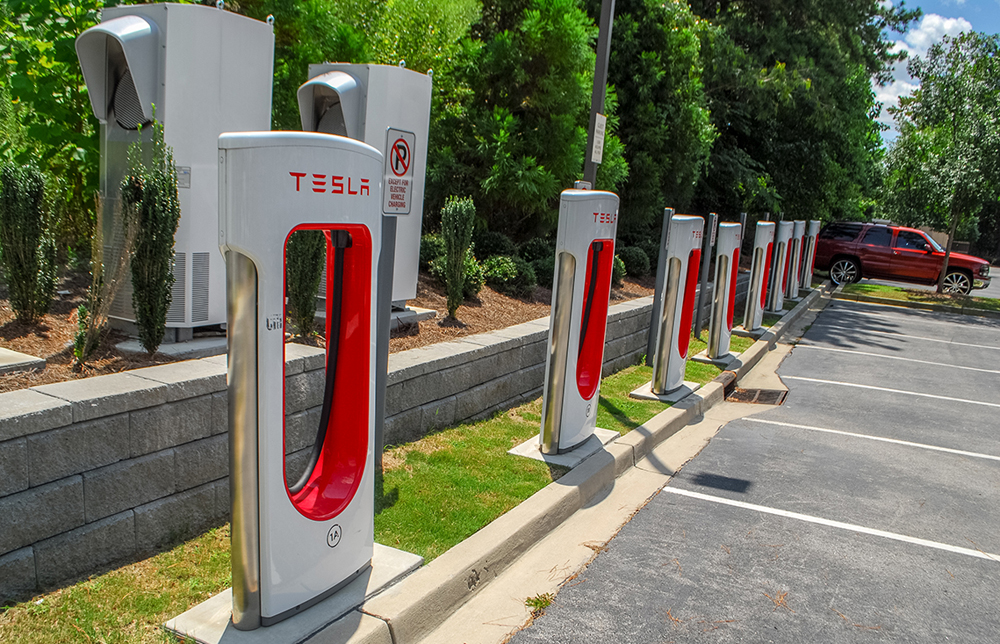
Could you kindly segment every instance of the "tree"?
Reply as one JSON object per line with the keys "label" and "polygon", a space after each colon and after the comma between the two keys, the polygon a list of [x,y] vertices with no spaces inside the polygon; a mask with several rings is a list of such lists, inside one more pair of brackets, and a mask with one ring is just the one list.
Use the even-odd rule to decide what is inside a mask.
{"label": "tree", "polygon": [[949,236],[937,290],[942,293],[955,233],[972,224],[984,205],[1000,198],[1000,47],[997,36],[965,32],[956,37],[946,37],[929,50],[925,59],[913,59],[908,72],[921,83],[911,96],[900,98],[899,106],[891,109],[900,134],[887,159],[886,212],[898,222],[915,225],[924,224],[939,229],[949,228]]}

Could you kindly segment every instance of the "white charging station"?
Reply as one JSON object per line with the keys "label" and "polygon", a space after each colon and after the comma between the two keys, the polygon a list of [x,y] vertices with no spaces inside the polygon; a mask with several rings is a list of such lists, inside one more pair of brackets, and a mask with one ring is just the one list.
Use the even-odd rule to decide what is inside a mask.
{"label": "white charging station", "polygon": [[556,245],[551,314],[548,341],[549,353],[546,361],[540,441],[540,449],[543,454],[556,454],[572,450],[590,437],[595,431],[615,246],[619,199],[615,193],[587,190],[565,190],[561,195]]}
{"label": "white charging station", "polygon": [[655,396],[663,395],[681,388],[684,384],[684,375],[688,356],[704,230],[704,217],[675,215],[672,219],[665,249],[660,249],[667,254],[667,265],[664,277],[665,283],[660,291],[664,293],[658,315],[656,328],[650,331],[657,333],[656,348],[653,358],[653,375],[650,387],[651,393]]}
{"label": "white charging station", "polygon": [[759,221],[756,225],[753,250],[751,277],[745,310],[743,326],[746,331],[753,331],[762,327],[764,309],[767,303],[767,286],[770,275],[775,233],[775,222]]}
{"label": "white charging station", "polygon": [[770,291],[768,311],[773,312],[781,312],[784,307],[784,297],[788,284],[790,261],[789,249],[793,231],[793,223],[789,221],[783,221],[777,223],[772,263],[772,277],[770,281]]}
{"label": "white charging station", "polygon": [[804,241],[804,247],[800,283],[800,288],[805,288],[810,289],[812,286],[812,278],[814,271],[816,244],[821,225],[821,222],[817,220],[811,220],[807,223]]}
{"label": "white charging station", "polygon": [[[227,133],[218,139],[220,193],[218,239],[227,260],[229,340],[228,391],[232,497],[233,624],[241,630],[270,625],[300,611],[336,591],[369,567],[373,552],[374,481],[373,456],[375,405],[376,270],[381,236],[382,153],[358,141],[323,134],[294,132]],[[285,245],[293,230],[321,230],[327,237],[327,365],[321,417],[311,460],[299,481],[285,480],[285,348],[283,326],[285,315]]]}
{"label": "white charging station", "polygon": [[794,220],[793,225],[792,236],[789,245],[789,268],[786,286],[785,297],[789,299],[797,299],[799,295],[799,290],[800,286],[803,244],[805,231],[805,222],[801,220]]}
{"label": "white charging station", "polygon": [[[176,339],[188,339],[193,327],[225,323],[226,319],[226,282],[223,256],[214,242],[218,211],[217,137],[224,131],[270,130],[274,39],[272,25],[216,8],[168,3],[103,8],[101,23],[83,32],[76,40],[76,49],[94,113],[100,123],[100,187],[103,197],[105,241],[117,238],[114,217],[121,181],[127,169],[127,149],[133,142],[150,140],[154,106],[156,119],[163,124],[165,141],[173,150],[177,171],[181,216],[174,243],[174,287],[165,325]],[[134,322],[130,280],[121,290],[111,310],[112,317]]]}
{"label": "white charging station", "polygon": [[327,63],[309,65],[309,80],[300,87],[297,94],[303,130],[335,134],[362,141],[383,152],[385,189],[381,206],[383,214],[397,215],[392,291],[392,302],[399,303],[416,297],[432,84],[431,77],[399,66],[364,64]]}
{"label": "white charging station", "polygon": [[716,245],[716,268],[714,284],[714,296],[710,320],[707,353],[709,359],[718,360],[729,354],[733,325],[736,290],[742,235],[742,226],[738,223],[719,223]]}

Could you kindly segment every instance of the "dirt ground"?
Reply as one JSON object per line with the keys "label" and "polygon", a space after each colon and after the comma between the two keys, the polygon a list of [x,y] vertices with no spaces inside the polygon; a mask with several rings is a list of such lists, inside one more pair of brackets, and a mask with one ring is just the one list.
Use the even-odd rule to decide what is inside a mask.
{"label": "dirt ground", "polygon": [[[0,285],[0,347],[46,359],[48,365],[43,370],[0,375],[0,392],[80,378],[119,372],[174,361],[160,352],[154,355],[122,353],[115,346],[128,338],[118,331],[107,331],[85,368],[74,368],[71,346],[77,327],[76,307],[85,302],[90,277],[82,273],[70,273],[59,280],[58,293],[49,313],[36,323],[27,325],[17,321],[9,305],[5,286]],[[469,300],[457,311],[458,322],[446,320],[447,308],[444,292],[434,279],[421,273],[418,282],[417,298],[409,301],[410,306],[437,310],[439,317],[395,330],[390,340],[390,352],[397,352],[509,326],[548,316],[551,294],[550,290],[538,287],[531,298],[524,299],[509,297],[485,286],[476,299]],[[641,280],[626,279],[622,288],[612,289],[611,303],[652,295],[655,279],[648,277]],[[309,344],[324,346],[323,338],[313,338]]]}

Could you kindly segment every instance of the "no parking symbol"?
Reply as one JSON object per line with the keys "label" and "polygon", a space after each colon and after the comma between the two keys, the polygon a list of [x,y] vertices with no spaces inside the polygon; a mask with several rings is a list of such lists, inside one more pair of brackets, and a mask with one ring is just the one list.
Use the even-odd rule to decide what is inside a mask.
{"label": "no parking symbol", "polygon": [[415,133],[389,128],[387,132],[385,155],[383,210],[384,214],[409,214],[410,210],[413,179],[413,161],[415,150]]}

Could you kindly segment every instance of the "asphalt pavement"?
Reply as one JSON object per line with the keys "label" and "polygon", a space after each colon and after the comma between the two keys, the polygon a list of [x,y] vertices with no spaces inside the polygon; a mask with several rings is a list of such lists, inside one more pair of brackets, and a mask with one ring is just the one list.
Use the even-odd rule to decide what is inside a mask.
{"label": "asphalt pavement", "polygon": [[1000,431],[1000,321],[836,300],[824,309],[777,371],[789,391],[784,405],[726,423],[710,443],[628,522],[592,563],[560,591],[547,611],[511,640],[514,644],[577,642],[651,643],[682,642],[991,642],[1000,639]]}

